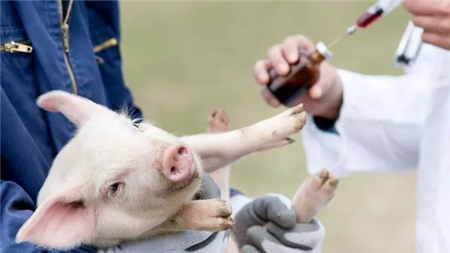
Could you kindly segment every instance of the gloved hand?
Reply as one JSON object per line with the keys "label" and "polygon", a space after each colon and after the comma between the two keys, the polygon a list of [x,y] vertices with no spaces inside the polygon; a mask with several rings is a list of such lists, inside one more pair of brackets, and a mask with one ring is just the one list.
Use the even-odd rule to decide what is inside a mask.
{"label": "gloved hand", "polygon": [[291,207],[290,201],[285,196],[272,194],[274,195],[265,195],[254,200],[245,205],[241,210],[236,213],[235,218],[236,229],[235,230],[235,238],[240,248],[241,253],[270,253],[274,252],[283,253],[288,253],[319,252],[324,236],[324,229],[320,222],[315,220],[308,224],[297,224],[295,212]]}
{"label": "gloved hand", "polygon": [[[230,236],[230,231],[213,232],[205,231],[196,231],[189,230],[181,232],[168,234],[154,237],[148,240],[131,242],[123,244],[119,246],[110,248],[103,250],[99,250],[98,253],[145,253],[150,252],[154,253],[177,252],[205,253],[210,252],[223,252],[226,246],[228,240],[226,238]],[[220,198],[220,190],[208,174],[204,173],[203,175],[202,186],[201,190],[197,193],[194,199],[205,199]]]}
{"label": "gloved hand", "polygon": [[212,178],[206,173],[203,173],[201,189],[198,191],[194,198],[196,200],[205,199],[209,199],[220,198],[221,194],[220,188],[216,185]]}

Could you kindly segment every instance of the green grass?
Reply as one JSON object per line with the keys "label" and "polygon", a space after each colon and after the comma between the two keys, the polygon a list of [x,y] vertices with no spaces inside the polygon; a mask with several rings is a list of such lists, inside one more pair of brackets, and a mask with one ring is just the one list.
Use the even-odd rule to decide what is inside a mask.
{"label": "green grass", "polygon": [[[345,30],[368,6],[369,2],[306,1],[302,2],[202,2],[188,1],[164,2],[122,1],[122,36],[121,49],[123,54],[125,77],[146,117],[160,127],[178,134],[191,134],[205,131],[207,114],[210,107],[221,107],[231,116],[231,128],[242,127],[275,114],[282,109],[271,109],[260,97],[260,88],[253,79],[252,68],[255,61],[264,58],[268,47],[283,40],[286,35],[303,34],[315,41],[329,42],[342,35]],[[409,252],[413,250],[414,208],[414,174],[410,173],[406,175],[359,176],[342,180],[337,196],[320,217],[327,229],[327,239],[324,246],[324,252]],[[296,144],[284,148],[250,156],[233,165],[231,183],[250,196],[257,196],[269,192],[277,192],[291,196],[306,177],[304,152],[298,135]],[[392,57],[409,17],[402,9],[397,11],[367,30],[362,30],[337,47],[333,49],[334,57],[331,61],[335,66],[369,74],[400,74],[401,70],[393,68]]]}

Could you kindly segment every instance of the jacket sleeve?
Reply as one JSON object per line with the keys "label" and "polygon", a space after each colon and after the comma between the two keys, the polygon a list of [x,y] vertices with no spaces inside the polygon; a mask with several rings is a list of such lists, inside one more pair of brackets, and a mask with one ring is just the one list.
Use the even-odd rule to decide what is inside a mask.
{"label": "jacket sleeve", "polygon": [[140,110],[134,103],[133,97],[129,89],[126,87],[122,70],[122,62],[120,48],[121,43],[119,5],[117,1],[85,1],[87,13],[91,40],[98,60],[98,64],[102,79],[105,89],[109,107],[114,110],[123,110],[125,107],[134,118],[141,118],[142,114]]}
{"label": "jacket sleeve", "polygon": [[59,251],[44,249],[30,243],[15,243],[15,236],[20,228],[33,213],[35,206],[32,200],[19,185],[9,181],[2,181],[0,182],[1,202],[1,222],[2,226],[1,231],[1,248],[0,252],[8,252],[33,253],[37,252],[54,253],[83,253],[96,252],[95,249],[87,247],[82,247],[67,251]]}
{"label": "jacket sleeve", "polygon": [[[419,158],[418,154],[422,129],[433,109],[448,95],[449,81],[440,79],[435,73],[425,73],[436,68],[424,66],[421,62],[412,70],[401,76],[370,76],[343,70],[338,71],[344,86],[343,103],[339,118],[335,124],[336,133],[319,130],[310,116],[302,136],[307,158],[308,172],[313,173],[325,167],[335,174],[341,176],[358,173],[382,172],[415,169]],[[427,57],[427,64],[436,63]],[[443,67],[448,66],[447,61]]]}

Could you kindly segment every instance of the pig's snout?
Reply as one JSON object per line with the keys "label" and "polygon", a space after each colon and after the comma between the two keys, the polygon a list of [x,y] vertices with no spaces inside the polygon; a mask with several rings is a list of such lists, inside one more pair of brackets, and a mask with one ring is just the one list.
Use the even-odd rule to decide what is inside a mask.
{"label": "pig's snout", "polygon": [[163,156],[162,164],[163,170],[163,174],[171,181],[175,183],[183,182],[192,178],[196,169],[196,166],[192,152],[184,145],[175,145],[168,148],[165,152]]}

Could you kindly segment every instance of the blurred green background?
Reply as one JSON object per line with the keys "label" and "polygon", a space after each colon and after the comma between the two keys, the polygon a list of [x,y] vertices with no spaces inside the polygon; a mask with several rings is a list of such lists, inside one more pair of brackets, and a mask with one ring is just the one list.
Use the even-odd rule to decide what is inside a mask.
{"label": "blurred green background", "polygon": [[[275,114],[282,110],[270,108],[260,97],[260,88],[253,79],[252,68],[256,60],[264,58],[268,47],[283,40],[288,35],[303,34],[316,41],[330,42],[342,34],[371,3],[367,1],[362,2],[318,1],[280,2],[174,1],[133,1],[122,1],[122,49],[126,79],[146,117],[160,127],[177,134],[191,134],[205,131],[209,107],[218,107],[226,110],[231,119],[231,128],[243,127]],[[413,252],[415,247],[414,241],[415,199],[415,172],[397,174],[363,175],[342,179],[336,196],[319,217],[327,230],[323,252]],[[304,179],[308,176],[305,170],[305,155],[298,135],[296,144],[276,150],[250,156],[233,165],[231,184],[253,197],[269,192],[277,192],[291,197]],[[360,31],[333,50],[334,56],[331,62],[338,67],[369,74],[400,74],[402,70],[393,68],[392,57],[409,18],[405,10],[397,10],[367,30]]]}

